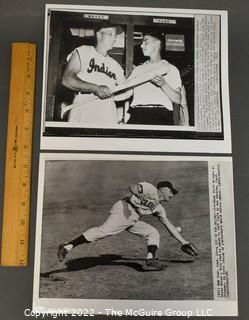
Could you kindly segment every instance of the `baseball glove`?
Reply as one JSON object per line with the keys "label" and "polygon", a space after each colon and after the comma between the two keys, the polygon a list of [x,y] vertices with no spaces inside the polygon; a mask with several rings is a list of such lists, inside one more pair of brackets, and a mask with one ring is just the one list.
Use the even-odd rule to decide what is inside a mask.
{"label": "baseball glove", "polygon": [[181,246],[181,250],[185,253],[192,256],[197,256],[198,254],[197,250],[194,246],[194,245],[190,243],[186,243],[188,244],[185,244]]}

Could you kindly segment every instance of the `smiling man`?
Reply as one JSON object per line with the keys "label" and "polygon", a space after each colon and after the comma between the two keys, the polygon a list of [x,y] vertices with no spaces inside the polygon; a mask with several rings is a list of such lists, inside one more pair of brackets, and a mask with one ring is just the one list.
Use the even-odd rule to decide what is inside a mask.
{"label": "smiling man", "polygon": [[60,261],[63,261],[69,251],[80,244],[93,242],[109,236],[117,234],[125,230],[129,232],[137,235],[145,239],[147,246],[147,252],[146,265],[151,270],[163,270],[167,267],[156,259],[156,255],[160,242],[160,236],[158,230],[149,224],[140,220],[141,217],[147,215],[155,215],[175,239],[181,243],[181,248],[184,252],[194,256],[198,254],[197,251],[192,244],[183,238],[172,223],[168,219],[164,208],[161,204],[161,202],[169,202],[173,196],[177,194],[177,190],[175,189],[170,181],[162,181],[157,184],[157,188],[148,182],[143,182],[136,184],[131,184],[129,188],[129,194],[125,197],[114,204],[110,210],[110,214],[106,221],[101,225],[97,227],[91,228],[75,239],[60,245],[58,251],[58,257]]}
{"label": "smiling man", "polygon": [[[95,30],[95,46],[89,46],[83,45],[75,49],[68,57],[68,62],[62,77],[62,84],[75,92],[75,97],[73,103],[83,102],[78,107],[71,110],[69,114],[68,121],[73,122],[80,122],[86,124],[104,124],[108,125],[117,124],[116,106],[113,97],[112,88],[119,84],[123,83],[125,80],[124,72],[118,62],[108,55],[108,51],[112,49],[115,43],[117,34],[122,29],[106,20],[100,23],[96,23]],[[92,96],[98,97],[93,101],[86,102]]]}

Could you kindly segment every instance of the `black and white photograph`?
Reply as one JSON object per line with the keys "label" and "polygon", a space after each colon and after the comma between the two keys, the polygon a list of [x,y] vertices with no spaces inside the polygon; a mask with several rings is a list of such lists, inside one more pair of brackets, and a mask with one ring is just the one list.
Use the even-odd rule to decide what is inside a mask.
{"label": "black and white photograph", "polygon": [[196,315],[196,306],[213,307],[213,315],[226,315],[224,308],[235,314],[237,306],[236,285],[236,263],[233,206],[232,167],[230,158],[109,155],[101,154],[42,154],[40,164],[37,216],[33,310],[66,308],[71,310],[83,304],[97,313],[105,313],[109,307],[123,308],[157,308],[165,311],[166,306],[180,308],[187,307]]}
{"label": "black and white photograph", "polygon": [[46,5],[45,38],[41,149],[77,149],[143,151],[230,152],[230,123],[229,96],[227,72],[227,16],[225,11],[218,11],[167,9],[154,9],[111,7]]}

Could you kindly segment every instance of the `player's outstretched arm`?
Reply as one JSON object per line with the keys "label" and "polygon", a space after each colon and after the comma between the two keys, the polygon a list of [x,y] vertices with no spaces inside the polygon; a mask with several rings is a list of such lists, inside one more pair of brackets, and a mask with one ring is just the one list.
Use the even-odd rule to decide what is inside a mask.
{"label": "player's outstretched arm", "polygon": [[165,213],[165,215],[158,216],[159,220],[163,223],[168,230],[174,237],[175,239],[181,243],[181,250],[185,253],[192,256],[196,256],[198,255],[198,251],[197,250],[193,244],[185,240],[180,234],[177,230],[175,226],[170,222]]}
{"label": "player's outstretched arm", "polygon": [[183,245],[188,244],[189,242],[185,240],[177,230],[175,226],[170,222],[166,215],[167,214],[163,215],[158,216],[158,217],[161,222],[167,229],[174,238]]}
{"label": "player's outstretched arm", "polygon": [[103,99],[111,97],[113,94],[110,88],[104,85],[96,85],[96,84],[84,81],[79,78],[78,75],[80,71],[80,60],[77,52],[74,52],[71,57],[66,67],[62,77],[62,84],[66,87],[70,89],[75,91],[79,91],[85,93],[92,93],[96,95],[100,98]]}

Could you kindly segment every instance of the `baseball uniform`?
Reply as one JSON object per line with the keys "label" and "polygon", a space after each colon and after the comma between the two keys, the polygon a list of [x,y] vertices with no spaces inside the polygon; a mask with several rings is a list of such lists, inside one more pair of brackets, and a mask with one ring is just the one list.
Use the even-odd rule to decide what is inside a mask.
{"label": "baseball uniform", "polygon": [[[162,215],[166,215],[165,210],[159,202],[157,189],[152,184],[145,182],[138,183],[142,186],[142,199],[138,198],[136,195],[132,194],[117,202],[111,208],[109,217],[107,219],[101,226],[92,228],[83,233],[83,236],[90,242],[98,240],[105,237],[120,233],[122,231],[126,230],[142,237],[146,240],[147,245],[155,245],[159,247],[160,238],[159,233],[156,229],[147,223],[139,220],[140,217],[144,215],[150,215],[154,214],[158,216]],[[150,209],[149,205],[153,203],[153,209]]]}
{"label": "baseball uniform", "polygon": [[138,184],[133,184],[129,186],[130,194],[123,199],[115,203],[110,210],[110,215],[104,223],[98,227],[90,228],[78,237],[68,242],[63,243],[59,245],[58,252],[57,254],[60,261],[63,261],[69,251],[78,245],[95,241],[113,235],[117,234],[125,230],[144,238],[147,244],[147,253],[146,264],[149,270],[164,270],[167,266],[157,261],[156,256],[157,249],[159,248],[160,238],[159,231],[149,224],[139,220],[141,216],[148,215],[157,215],[162,223],[176,239],[182,244],[181,248],[184,252],[194,256],[199,254],[193,245],[185,240],[167,218],[165,210],[160,203],[162,201],[168,201],[178,192],[169,181],[162,181],[157,184],[157,188],[151,184],[146,182],[142,182]]}
{"label": "baseball uniform", "polygon": [[[78,54],[80,65],[80,71],[77,75],[81,80],[99,85],[104,85],[112,88],[116,85],[124,81],[124,72],[120,65],[112,58],[108,54],[104,56],[97,51],[94,46],[80,46],[73,51],[68,57],[68,61],[71,55],[75,52]],[[117,124],[116,106],[114,101],[111,97],[103,100],[97,99],[82,106],[77,107],[71,110],[68,119],[71,122],[78,122],[88,124],[93,124],[110,125]],[[92,94],[81,93],[79,91],[75,96],[73,103],[81,101],[84,103],[84,99],[89,98]]]}

